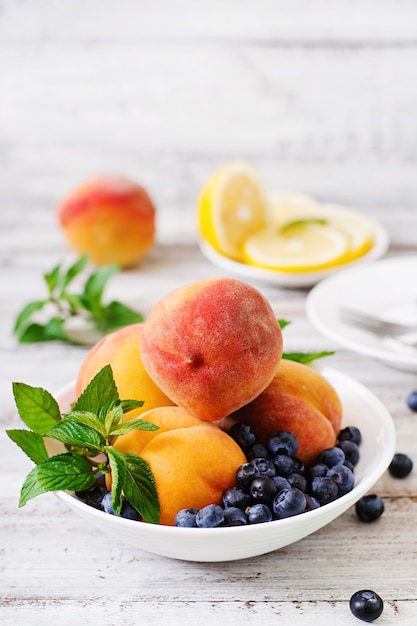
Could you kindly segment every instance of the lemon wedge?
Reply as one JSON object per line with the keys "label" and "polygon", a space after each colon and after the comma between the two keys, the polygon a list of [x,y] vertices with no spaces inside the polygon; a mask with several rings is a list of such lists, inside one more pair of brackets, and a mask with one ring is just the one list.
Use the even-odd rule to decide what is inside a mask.
{"label": "lemon wedge", "polygon": [[319,270],[335,266],[344,263],[347,257],[349,249],[349,239],[345,233],[315,219],[310,220],[306,219],[302,221],[296,221],[291,225],[280,229],[274,226],[270,226],[254,234],[246,239],[243,249],[244,259],[248,264],[286,272],[302,272]]}
{"label": "lemon wedge", "polygon": [[267,222],[266,213],[266,198],[261,184],[256,173],[247,163],[236,161],[227,164],[215,172],[202,190],[198,199],[197,214],[198,227],[201,238],[222,254],[238,261],[243,261],[242,245],[247,238],[257,231],[265,228]]}

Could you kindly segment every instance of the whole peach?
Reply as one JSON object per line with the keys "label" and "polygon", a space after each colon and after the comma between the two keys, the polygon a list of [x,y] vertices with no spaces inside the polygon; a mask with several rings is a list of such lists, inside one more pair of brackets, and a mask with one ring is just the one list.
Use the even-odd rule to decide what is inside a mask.
{"label": "whole peach", "polygon": [[[159,430],[151,431],[135,430],[118,437],[114,445],[121,453],[132,452],[140,456],[149,464],[156,484],[161,513],[160,524],[173,525],[175,516],[180,509],[190,507],[201,508],[209,503],[221,504],[223,492],[236,484],[236,469],[247,460],[242,451],[232,438],[214,424],[199,420],[180,407],[163,407],[150,410],[142,414],[142,418],[158,426]],[[111,488],[111,477],[107,477],[107,487]]]}
{"label": "whole peach", "polygon": [[155,238],[155,207],[149,195],[143,187],[123,177],[106,177],[102,176],[86,182],[74,191],[62,201],[57,210],[59,222],[62,227],[69,246],[79,254],[88,254],[95,265],[118,264],[122,267],[131,266],[144,257],[153,245]]}
{"label": "whole peach", "polygon": [[155,383],[176,403],[203,420],[214,421],[221,419],[258,396],[269,384],[277,371],[282,352],[282,333],[270,304],[258,290],[237,279],[221,277],[202,280],[176,289],[165,296],[152,309],[145,323],[141,339],[141,353],[144,366]]}
{"label": "whole peach", "polygon": [[144,406],[136,409],[125,414],[124,419],[131,419],[154,407],[173,405],[172,401],[162,392],[149,376],[143,366],[140,353],[140,339],[143,329],[143,324],[132,324],[107,335],[88,352],[79,370],[76,383],[76,398],[81,394],[95,375],[107,364],[111,365],[116,385],[121,399],[144,400]]}
{"label": "whole peach", "polygon": [[314,463],[322,450],[335,445],[342,418],[342,406],[337,392],[322,375],[311,367],[290,360],[282,359],[277,373],[270,385],[253,401],[232,414],[230,418],[234,421],[240,421],[250,425],[259,441],[265,444],[272,433],[281,429],[290,431],[298,438],[299,446],[297,456],[307,465]]}

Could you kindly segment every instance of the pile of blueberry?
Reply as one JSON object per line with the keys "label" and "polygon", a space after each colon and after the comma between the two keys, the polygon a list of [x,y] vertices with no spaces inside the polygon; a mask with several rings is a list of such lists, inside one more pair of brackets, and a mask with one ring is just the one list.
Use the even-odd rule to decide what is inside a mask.
{"label": "pile of blueberry", "polygon": [[227,490],[223,495],[223,506],[210,504],[198,510],[193,508],[183,509],[176,514],[175,526],[208,528],[254,524],[291,517],[322,506],[344,495],[352,490],[355,483],[354,468],[359,459],[359,445],[361,441],[361,434],[358,428],[350,426],[340,431],[336,446],[323,450],[318,459],[316,464],[309,468],[305,467],[297,456],[298,446],[297,438],[289,431],[281,430],[271,434],[266,446],[257,442],[254,433],[248,425],[239,422],[232,427],[230,435],[242,449],[248,461],[239,467],[236,474],[238,485]]}

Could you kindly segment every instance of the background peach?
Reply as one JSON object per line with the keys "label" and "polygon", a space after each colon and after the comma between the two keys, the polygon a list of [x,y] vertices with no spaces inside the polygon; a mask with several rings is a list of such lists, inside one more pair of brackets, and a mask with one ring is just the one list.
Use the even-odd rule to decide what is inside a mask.
{"label": "background peach", "polygon": [[140,353],[140,339],[143,329],[143,324],[134,324],[125,327],[106,336],[90,350],[81,365],[76,382],[76,398],[80,395],[94,376],[107,364],[111,365],[116,385],[121,399],[144,400],[144,406],[125,414],[124,419],[131,419],[152,408],[166,405],[168,406],[174,404],[152,380],[144,369]]}
{"label": "background peach", "polygon": [[[247,460],[242,451],[232,438],[214,424],[199,420],[180,407],[162,407],[153,409],[142,414],[142,418],[159,426],[159,430],[153,431],[135,430],[117,438],[114,446],[123,453],[132,452],[141,456],[149,465],[155,480],[161,509],[160,524],[174,525],[175,515],[180,509],[190,507],[200,508],[211,503],[221,504],[223,491],[236,484],[236,469]],[[107,478],[107,486],[111,487],[111,479]]]}
{"label": "background peach", "polygon": [[153,245],[155,238],[155,208],[149,195],[143,187],[123,177],[107,177],[103,176],[86,182],[70,194],[58,207],[58,218],[69,246],[79,254],[89,253],[93,263],[100,265],[116,263],[123,267],[131,266],[144,257]]}
{"label": "background peach", "polygon": [[141,340],[141,353],[144,366],[155,383],[177,404],[185,408],[199,418],[210,421],[219,420],[255,398],[271,381],[277,371],[282,352],[282,333],[270,304],[258,290],[239,280],[224,277],[203,280],[173,290],[155,305],[146,320]]}
{"label": "background peach", "polygon": [[313,464],[322,450],[335,445],[342,418],[342,406],[337,392],[323,376],[311,367],[290,360],[282,359],[277,373],[270,385],[253,401],[232,414],[231,419],[248,423],[252,428],[259,440],[264,443],[273,432],[282,429],[291,431],[297,436],[299,443],[298,457],[308,465]]}

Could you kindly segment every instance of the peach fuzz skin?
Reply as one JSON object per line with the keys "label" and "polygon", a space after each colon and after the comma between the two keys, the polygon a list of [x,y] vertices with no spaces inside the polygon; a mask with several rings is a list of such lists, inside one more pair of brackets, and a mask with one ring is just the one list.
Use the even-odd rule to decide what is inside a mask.
{"label": "peach fuzz skin", "polygon": [[143,324],[133,324],[107,335],[88,352],[80,367],[76,383],[76,398],[81,394],[95,375],[105,366],[111,364],[114,378],[120,399],[124,400],[131,399],[144,401],[144,406],[124,414],[124,420],[131,419],[152,408],[173,405],[171,401],[157,386],[150,378],[143,366],[140,353],[140,339],[143,329]]}
{"label": "peach fuzz skin", "polygon": [[233,278],[212,278],[181,287],[169,293],[156,304],[147,318],[141,339],[141,353],[144,366],[153,380],[174,402],[202,420],[213,421],[220,420],[258,396],[270,383],[277,371],[282,352],[282,333],[271,306],[261,293],[247,284]]}
{"label": "peach fuzz skin", "polygon": [[342,406],[337,392],[322,375],[310,367],[293,361],[282,359],[277,374],[269,386],[253,401],[230,416],[230,421],[241,421],[250,425],[258,439],[264,444],[273,432],[283,429],[293,432],[298,439],[299,445],[297,456],[308,466],[313,464],[322,450],[335,445],[340,429],[342,417]]}
{"label": "peach fuzz skin", "polygon": [[92,262],[97,265],[117,264],[123,267],[132,266],[146,255],[155,242],[155,207],[150,197],[143,187],[123,177],[107,177],[103,176],[86,182],[70,194],[58,207],[57,212],[59,221],[69,246],[79,254],[89,254]]}
{"label": "peach fuzz skin", "polygon": [[[242,451],[232,438],[214,424],[199,420],[180,407],[162,407],[153,409],[142,414],[142,418],[158,426],[159,430],[151,431],[135,430],[118,437],[114,445],[121,453],[132,452],[138,455],[148,463],[155,481],[161,510],[160,524],[173,525],[176,513],[183,508],[193,507],[200,508],[211,503],[222,504],[222,493],[236,484],[236,469],[247,460]],[[107,487],[111,489],[111,478],[108,474],[106,478]]]}

